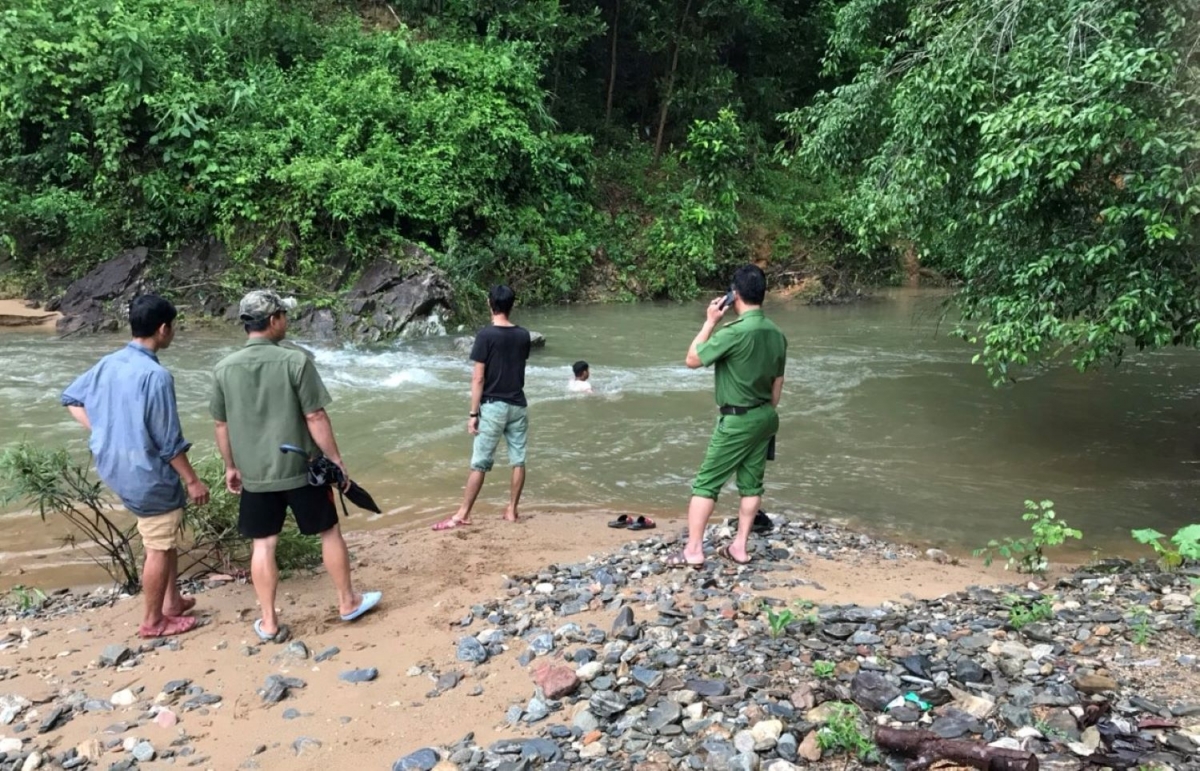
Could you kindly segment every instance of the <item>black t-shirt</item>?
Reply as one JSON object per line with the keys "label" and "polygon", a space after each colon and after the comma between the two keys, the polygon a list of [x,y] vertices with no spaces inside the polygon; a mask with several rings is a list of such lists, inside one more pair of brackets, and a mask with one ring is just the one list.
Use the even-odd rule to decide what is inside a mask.
{"label": "black t-shirt", "polygon": [[525,369],[525,363],[529,356],[531,348],[531,338],[529,332],[520,326],[507,327],[491,325],[481,330],[475,338],[470,356],[471,360],[485,365],[483,399],[500,401],[523,407],[528,406],[523,392]]}

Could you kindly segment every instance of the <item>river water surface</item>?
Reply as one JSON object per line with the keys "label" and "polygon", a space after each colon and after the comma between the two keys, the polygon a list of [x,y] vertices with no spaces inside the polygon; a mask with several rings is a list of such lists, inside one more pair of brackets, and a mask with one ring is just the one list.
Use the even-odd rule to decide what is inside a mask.
{"label": "river water surface", "polygon": [[[1200,443],[1195,432],[1200,391],[1200,353],[1173,350],[1129,357],[1122,366],[1081,375],[1064,367],[998,390],[970,360],[974,351],[938,325],[943,294],[898,289],[857,305],[822,308],[779,302],[767,307],[791,341],[776,461],[768,465],[767,509],[824,513],[909,539],[965,551],[999,535],[1020,535],[1022,502],[1027,497],[1054,499],[1059,515],[1084,531],[1088,544],[1110,550],[1127,546],[1130,527],[1155,526],[1165,531],[1196,520],[1195,496],[1200,490]],[[516,321],[545,334],[549,345],[533,354],[526,377],[531,419],[526,507],[542,510],[593,508],[668,517],[680,514],[715,416],[710,371],[689,371],[681,361],[702,319],[702,304],[562,307],[517,314]],[[371,348],[311,346],[335,402],[330,411],[349,470],[388,511],[382,517],[355,516],[350,527],[380,526],[448,515],[457,505],[471,448],[465,431],[470,369],[451,333]],[[0,331],[0,445],[23,438],[86,452],[86,441],[56,400],[64,385],[122,340],[116,337],[58,340],[44,333]],[[186,434],[196,445],[192,458],[214,451],[207,401],[212,365],[241,342],[234,330],[228,334],[183,332],[161,359],[174,373]],[[57,528],[12,512],[0,518],[0,584],[54,585],[96,576],[65,565],[76,558],[56,548]],[[507,472],[502,451],[476,511],[482,517],[499,515],[506,496]],[[589,360],[595,396],[567,395],[571,362]],[[727,493],[717,511],[732,514],[737,496]]]}

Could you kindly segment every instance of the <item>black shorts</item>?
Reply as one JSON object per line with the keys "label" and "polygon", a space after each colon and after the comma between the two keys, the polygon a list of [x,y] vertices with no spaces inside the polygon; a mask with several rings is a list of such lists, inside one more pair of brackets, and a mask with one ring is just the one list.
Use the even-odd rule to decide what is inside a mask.
{"label": "black shorts", "polygon": [[243,490],[240,496],[238,529],[242,536],[251,539],[272,537],[281,533],[286,517],[287,509],[290,508],[301,533],[307,535],[316,535],[331,529],[339,520],[334,498],[334,489],[330,486],[305,486],[285,491],[256,493]]}

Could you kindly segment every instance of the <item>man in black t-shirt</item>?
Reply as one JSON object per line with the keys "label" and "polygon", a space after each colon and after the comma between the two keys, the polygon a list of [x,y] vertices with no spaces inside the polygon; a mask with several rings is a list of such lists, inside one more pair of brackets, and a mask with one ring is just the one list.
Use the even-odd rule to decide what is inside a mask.
{"label": "man in black t-shirt", "polygon": [[519,501],[524,484],[527,426],[527,403],[523,392],[526,361],[532,348],[529,331],[512,323],[508,317],[516,299],[510,287],[498,285],[489,290],[489,304],[493,323],[479,332],[474,341],[470,358],[474,363],[471,393],[471,405],[467,426],[468,432],[475,437],[469,475],[462,504],[456,514],[432,526],[437,532],[470,524],[470,515],[487,473],[493,465],[495,451],[501,438],[505,439],[512,472],[510,502],[504,516],[509,521],[517,521]]}

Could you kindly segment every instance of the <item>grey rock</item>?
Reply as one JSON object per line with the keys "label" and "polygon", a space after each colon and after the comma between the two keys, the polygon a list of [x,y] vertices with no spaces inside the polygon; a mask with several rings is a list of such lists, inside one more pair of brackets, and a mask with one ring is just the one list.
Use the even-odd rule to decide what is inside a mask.
{"label": "grey rock", "polygon": [[125,645],[115,644],[104,648],[99,657],[99,662],[101,666],[110,667],[116,667],[132,658],[134,654],[132,650]]}
{"label": "grey rock", "polygon": [[187,679],[180,679],[170,681],[164,685],[162,692],[171,695],[181,692],[190,686],[192,681]]}
{"label": "grey rock", "polygon": [[269,679],[264,687],[262,691],[262,699],[264,703],[271,704],[276,704],[288,697],[289,689],[280,679]]}
{"label": "grey rock", "polygon": [[440,674],[436,681],[436,687],[438,691],[446,691],[451,690],[457,686],[462,680],[462,673],[455,671],[451,671]]}
{"label": "grey rock", "polygon": [[82,705],[83,711],[87,713],[104,712],[113,711],[115,708],[113,704],[107,700],[93,699],[87,699]]}
{"label": "grey rock", "polygon": [[861,670],[852,679],[850,691],[852,700],[861,707],[873,711],[882,711],[886,705],[901,695],[901,691],[887,680],[885,676],[877,672]]}
{"label": "grey rock", "polygon": [[[528,761],[549,763],[559,760],[562,756],[562,750],[555,742],[540,738],[532,738],[522,742],[520,752],[521,758]],[[571,732],[567,731],[568,737]]]}
{"label": "grey rock", "polygon": [[727,682],[723,680],[701,679],[691,679],[686,681],[685,687],[689,690],[693,691],[702,697],[709,698],[726,696],[729,692],[729,686]]}
{"label": "grey rock", "polygon": [[956,710],[952,710],[934,720],[929,730],[944,739],[954,739],[959,738],[969,733],[981,733],[982,727],[977,719],[966,713]]}
{"label": "grey rock", "polygon": [[310,652],[305,643],[299,640],[295,640],[287,644],[283,652],[285,657],[301,660],[306,660],[310,657]]}
{"label": "grey rock", "polygon": [[141,741],[134,746],[131,752],[133,756],[140,763],[147,763],[155,759],[157,754],[153,745],[147,741]]}
{"label": "grey rock", "polygon": [[554,650],[554,637],[552,633],[547,631],[536,634],[529,641],[529,648],[537,655],[546,655],[550,653]]}
{"label": "grey rock", "polygon": [[621,608],[613,622],[612,629],[612,635],[617,635],[627,628],[634,626],[634,616],[632,608],[628,605]]}
{"label": "grey rock", "polygon": [[647,713],[645,723],[648,730],[658,734],[668,726],[678,723],[682,718],[682,708],[678,703],[670,699],[660,699],[656,706]]}
{"label": "grey rock", "polygon": [[456,656],[459,661],[477,664],[481,664],[487,661],[488,654],[485,648],[473,637],[466,636],[460,639],[457,647]]}
{"label": "grey rock", "polygon": [[292,748],[296,755],[299,756],[312,752],[321,748],[322,744],[319,740],[311,737],[302,736],[293,741]]}
{"label": "grey rock", "polygon": [[425,747],[415,752],[409,753],[395,763],[391,765],[391,771],[430,771],[442,760],[435,749]]}
{"label": "grey rock", "polygon": [[528,703],[525,710],[524,721],[530,724],[543,720],[549,716],[550,712],[550,708],[543,700],[536,698],[532,698]]}
{"label": "grey rock", "polygon": [[955,679],[962,683],[981,683],[985,681],[987,675],[982,666],[972,659],[962,658],[955,664]]}
{"label": "grey rock", "polygon": [[795,762],[797,758],[798,748],[798,742],[796,736],[791,733],[784,733],[780,737],[776,746],[776,750],[780,757],[790,762]]}
{"label": "grey rock", "polygon": [[223,701],[219,695],[208,693],[202,693],[184,702],[183,707],[184,711],[190,711],[202,708],[202,707],[214,705]]}
{"label": "grey rock", "polygon": [[603,718],[610,718],[626,710],[629,705],[628,699],[615,691],[601,691],[593,694],[589,700],[589,708],[592,713]]}
{"label": "grey rock", "polygon": [[340,649],[335,646],[331,646],[315,655],[313,660],[318,663],[321,663],[331,659],[339,653],[340,653]]}
{"label": "grey rock", "polygon": [[662,671],[640,666],[635,666],[631,672],[631,676],[637,683],[646,688],[653,688],[662,682],[664,676]]}
{"label": "grey rock", "polygon": [[282,714],[283,719],[288,720],[292,720],[297,719],[302,716],[298,709],[290,708],[285,710]]}
{"label": "grey rock", "polygon": [[340,681],[351,683],[364,683],[374,681],[378,676],[378,670],[373,667],[368,668],[362,668],[345,671],[339,674]]}
{"label": "grey rock", "polygon": [[70,706],[60,704],[53,707],[38,727],[38,733],[43,734],[55,729],[71,717],[72,710]]}

